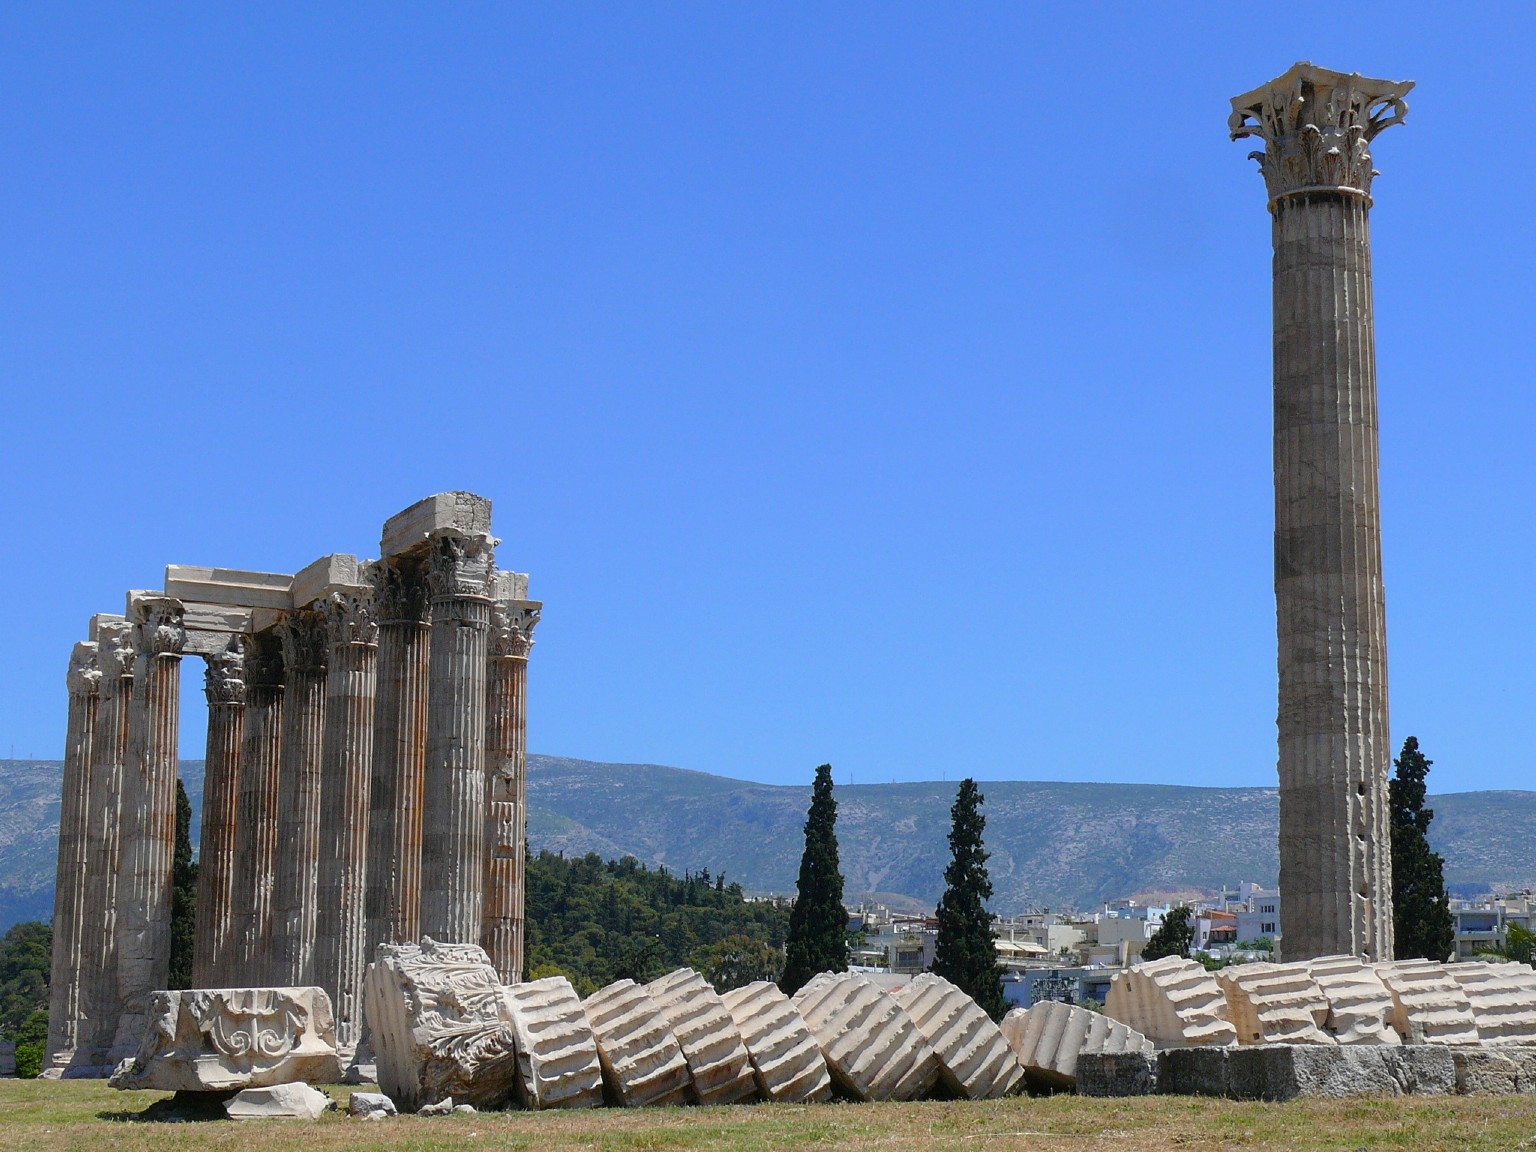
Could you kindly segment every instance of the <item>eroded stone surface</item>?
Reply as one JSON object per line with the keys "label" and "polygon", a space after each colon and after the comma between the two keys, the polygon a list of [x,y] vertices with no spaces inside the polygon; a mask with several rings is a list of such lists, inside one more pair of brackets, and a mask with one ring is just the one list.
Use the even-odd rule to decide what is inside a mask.
{"label": "eroded stone surface", "polygon": [[974,1000],[945,978],[927,972],[916,977],[893,994],[932,1047],[940,1064],[940,1077],[951,1092],[968,1099],[996,1099],[1022,1087],[1023,1067],[1003,1034]]}
{"label": "eroded stone surface", "polygon": [[1324,1023],[1325,1030],[1340,1044],[1401,1044],[1401,1037],[1392,1023],[1395,1011],[1391,992],[1377,974],[1374,967],[1352,956],[1336,955],[1317,958],[1307,963],[1308,968],[1328,1004],[1329,1013]]}
{"label": "eroded stone surface", "polygon": [[1536,1094],[1536,1047],[1497,1044],[1485,1047],[1461,1045],[1449,1048],[1455,1070],[1455,1089],[1458,1094]]}
{"label": "eroded stone surface", "polygon": [[641,986],[626,978],[597,991],[583,1003],[595,1037],[608,1096],[613,1103],[628,1107],[637,1107],[686,1103],[690,1089],[690,1075],[684,1054],[664,1015]]}
{"label": "eroded stone surface", "polygon": [[832,1098],[831,1079],[821,1050],[809,1028],[792,1002],[772,982],[760,981],[723,994],[722,1001],[738,1026],[752,1063],[759,1090],[764,1099],[779,1102],[824,1102]]}
{"label": "eroded stone surface", "polygon": [[816,1038],[834,1080],[841,1090],[858,1100],[909,1100],[921,1097],[931,1089],[939,1076],[939,1059],[919,1029],[899,1003],[861,975],[821,973],[799,990],[792,1000]]}
{"label": "eroded stone surface", "polygon": [[756,1097],[756,1084],[750,1059],[735,1021],[713,988],[695,971],[683,967],[646,984],[645,991],[662,1012],[682,1048],[690,1073],[693,1098],[702,1105],[737,1103]]}
{"label": "eroded stone surface", "polygon": [[1114,976],[1106,1000],[1105,1013],[1151,1039],[1158,1048],[1235,1044],[1237,1034],[1227,1016],[1226,999],[1217,980],[1196,961],[1170,956],[1135,966]]}
{"label": "eroded stone surface", "polygon": [[1335,1044],[1335,1040],[1323,1027],[1329,1015],[1328,1001],[1306,964],[1245,963],[1221,969],[1216,974],[1225,995],[1229,1017],[1241,1044],[1285,1043]]}
{"label": "eroded stone surface", "polygon": [[1430,961],[1408,960],[1376,965],[1376,972],[1392,994],[1394,1006],[1393,1025],[1408,1044],[1470,1044],[1479,1042],[1476,1021],[1466,994],[1446,965]]}
{"label": "eroded stone surface", "polygon": [[224,1103],[226,1113],[232,1120],[264,1119],[293,1119],[316,1120],[332,1105],[329,1096],[305,1083],[286,1083],[272,1086],[246,1088]]}
{"label": "eroded stone surface", "polygon": [[1536,1044],[1536,968],[1513,962],[1474,962],[1448,965],[1447,971],[1461,987],[1473,1013],[1480,1040],[1485,1043],[1502,1044]]}
{"label": "eroded stone surface", "polygon": [[335,1082],[341,1077],[330,998],[318,987],[159,991],[152,995],[148,1027],[135,1057],[122,1062],[109,1080],[113,1088],[167,1091],[217,1091],[298,1081]]}
{"label": "eroded stone surface", "polygon": [[388,1096],[382,1093],[354,1092],[349,1096],[348,1111],[352,1116],[364,1119],[380,1119],[397,1114],[397,1109]]}
{"label": "eroded stone surface", "polygon": [[498,1106],[514,1093],[518,1072],[515,1039],[509,1006],[495,970],[482,949],[474,945],[440,944],[426,937],[420,945],[381,945],[365,979],[365,1004],[381,1089],[405,1112],[452,1097],[459,1102]]}
{"label": "eroded stone surface", "polygon": [[1157,1091],[1157,1059],[1153,1052],[1132,1051],[1128,1052],[1082,1052],[1076,1062],[1076,1090],[1079,1095],[1095,1097],[1117,1097],[1146,1095]]}
{"label": "eroded stone surface", "polygon": [[[1042,1001],[1028,1008],[1013,1009],[1005,1017],[999,1029],[1028,1075],[1053,1088],[1069,1088],[1077,1084],[1081,1057],[1091,1054],[1152,1053],[1155,1047],[1149,1039],[1122,1022],[1099,1012],[1055,1001]],[[1133,1088],[1140,1074],[1135,1061],[1099,1065],[1104,1075],[1117,1084],[1129,1077],[1125,1091],[1097,1091],[1097,1095],[1141,1094]]]}
{"label": "eroded stone surface", "polygon": [[565,976],[556,976],[509,986],[504,989],[516,1042],[518,1075],[516,1094],[520,1104],[531,1109],[592,1107],[602,1104],[602,1074],[596,1042],[580,999]]}

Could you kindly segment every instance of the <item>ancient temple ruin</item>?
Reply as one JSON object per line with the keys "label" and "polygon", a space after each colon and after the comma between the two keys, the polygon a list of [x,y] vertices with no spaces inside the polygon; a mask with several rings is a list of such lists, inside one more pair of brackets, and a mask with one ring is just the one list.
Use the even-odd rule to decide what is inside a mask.
{"label": "ancient temple ruin", "polygon": [[1275,558],[1279,684],[1280,889],[1285,909],[1285,955],[1293,961],[1340,953],[1380,962],[1394,956],[1387,776],[1391,763],[1380,507],[1377,399],[1369,217],[1373,176],[1372,140],[1405,118],[1411,83],[1371,79],[1300,63],[1276,79],[1231,101],[1230,135],[1263,139],[1264,151],[1254,152],[1266,184],[1273,233]]}
{"label": "ancient temple ruin", "polygon": [[456,491],[428,497],[385,522],[378,561],[329,554],[293,575],[171,565],[161,590],[128,592],[124,615],[96,614],[70,659],[68,728],[58,862],[47,1075],[104,1075],[137,1048],[152,993],[167,987],[181,660],[202,657],[209,711],[192,983],[195,988],[320,986],[331,998],[340,1048],[354,1049],[361,1033],[361,981],[376,944],[432,939],[484,946],[504,982],[522,979],[527,663],[541,604],[528,599],[528,576],[496,568],[489,499]]}

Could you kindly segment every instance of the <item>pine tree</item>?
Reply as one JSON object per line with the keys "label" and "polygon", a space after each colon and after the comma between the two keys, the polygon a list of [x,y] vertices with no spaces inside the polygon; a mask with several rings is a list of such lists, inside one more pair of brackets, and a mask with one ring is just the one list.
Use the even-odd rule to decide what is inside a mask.
{"label": "pine tree", "polygon": [[196,885],[198,865],[193,862],[190,830],[191,806],[183,784],[178,777],[176,785],[176,812],[172,880],[169,989],[191,988],[196,906]]}
{"label": "pine tree", "polygon": [[1188,904],[1179,904],[1170,909],[1164,916],[1162,922],[1143,947],[1141,954],[1142,960],[1149,961],[1169,956],[1187,956],[1194,939],[1194,931],[1192,921],[1192,910]]}
{"label": "pine tree", "polygon": [[985,906],[994,893],[986,865],[989,856],[983,845],[985,818],[980,809],[984,799],[972,778],[963,779],[951,810],[952,826],[949,836],[951,860],[945,872],[946,890],[937,908],[938,927],[933,970],[967,993],[993,1020],[1000,1020],[1006,1009],[992,926],[994,916]]}
{"label": "pine tree", "polygon": [[846,937],[847,913],[843,903],[843,878],[840,872],[835,824],[837,804],[833,796],[832,768],[824,764],[817,769],[805,827],[805,844],[797,885],[797,897],[791,913],[787,938],[785,967],[779,982],[782,991],[791,995],[820,972],[844,972],[849,964]]}
{"label": "pine tree", "polygon": [[1416,737],[1406,739],[1400,757],[1394,761],[1396,776],[1389,782],[1395,958],[1423,958],[1444,962],[1454,951],[1454,927],[1445,886],[1442,857],[1431,850],[1427,834],[1434,812],[1423,806],[1427,795],[1426,776],[1432,763],[1421,754]]}

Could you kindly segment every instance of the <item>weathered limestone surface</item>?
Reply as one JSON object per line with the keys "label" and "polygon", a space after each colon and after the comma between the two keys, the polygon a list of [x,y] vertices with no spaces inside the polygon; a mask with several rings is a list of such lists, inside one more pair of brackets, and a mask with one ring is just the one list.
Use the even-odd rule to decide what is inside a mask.
{"label": "weathered limestone surface", "polygon": [[516,983],[522,978],[524,949],[523,866],[526,849],[526,691],[528,658],[541,606],[537,602],[496,598],[492,605],[487,684],[487,808],[485,910],[482,941],[505,982]]}
{"label": "weathered limestone surface", "polygon": [[427,581],[430,600],[430,646],[426,777],[423,809],[421,933],[449,941],[472,942],[480,940],[484,917],[486,794],[485,760],[487,651],[491,606],[489,590],[494,558],[494,539],[487,534],[466,534],[450,528],[433,532],[428,541]]}
{"label": "weathered limestone surface", "polygon": [[285,1083],[268,1087],[253,1087],[244,1089],[225,1103],[225,1112],[231,1120],[269,1119],[289,1119],[316,1120],[333,1105],[326,1094],[304,1083]]}
{"label": "weathered limestone surface", "polygon": [[1328,1000],[1305,964],[1246,963],[1221,969],[1216,974],[1226,998],[1229,1019],[1235,1027],[1239,1043],[1335,1044],[1336,1040],[1323,1028],[1329,1014]]}
{"label": "weathered limestone surface", "polygon": [[285,614],[276,626],[282,644],[285,677],[282,732],[277,867],[273,904],[272,979],[295,986],[314,983],[314,947],[318,902],[320,825],[326,709],[327,632],[322,614],[306,609]]}
{"label": "weathered limestone surface", "polygon": [[236,828],[236,857],[238,865],[233,894],[235,927],[228,942],[228,971],[256,984],[269,983],[277,977],[271,949],[278,845],[284,689],[282,645],[274,629],[254,634],[245,666],[247,699]]}
{"label": "weathered limestone surface", "polygon": [[1394,1006],[1393,1025],[1407,1044],[1475,1044],[1479,1039],[1475,1017],[1465,991],[1448,970],[1449,966],[1429,961],[1410,960],[1375,965],[1376,971],[1391,993]]}
{"label": "weathered limestone surface", "polygon": [[1196,961],[1172,956],[1137,965],[1114,976],[1105,1003],[1105,1013],[1151,1039],[1158,1048],[1233,1044],[1237,1040],[1236,1031],[1227,1016],[1226,999],[1217,980]]}
{"label": "weathered limestone surface", "polygon": [[1461,1095],[1482,1094],[1506,1095],[1515,1094],[1536,1095],[1536,1047],[1497,1044],[1489,1047],[1456,1046],[1449,1049],[1455,1069],[1455,1091]]}
{"label": "weathered limestone surface", "polygon": [[1401,1044],[1401,1037],[1392,1023],[1395,1011],[1392,995],[1373,967],[1352,956],[1324,956],[1310,961],[1307,966],[1328,1004],[1329,1013],[1325,1023],[1326,1030],[1339,1044]]}
{"label": "weathered limestone surface", "polygon": [[377,1120],[397,1115],[397,1109],[388,1096],[381,1093],[352,1092],[348,1100],[348,1111],[351,1116],[362,1119]]}
{"label": "weathered limestone surface", "polygon": [[644,991],[662,1013],[683,1051],[689,1069],[692,1099],[703,1105],[728,1104],[755,1098],[756,1084],[749,1055],[735,1021],[713,988],[695,971],[683,967],[644,985]]}
{"label": "weathered limestone surface", "polygon": [[1157,1074],[1158,1062],[1155,1052],[1132,1052],[1082,1052],[1076,1060],[1075,1087],[1078,1095],[1094,1097],[1116,1097],[1148,1095],[1157,1091]]}
{"label": "weathered limestone surface", "polygon": [[995,1099],[1022,1088],[1024,1068],[1001,1031],[970,997],[945,978],[924,972],[893,993],[895,999],[910,1016],[939,1059],[940,1079],[951,1092],[966,1099]]}
{"label": "weathered limestone surface", "polygon": [[596,1041],[581,1001],[566,977],[557,976],[504,987],[517,1053],[516,1101],[529,1109],[596,1107],[602,1103],[603,1076]]}
{"label": "weathered limestone surface", "polygon": [[917,1099],[929,1093],[941,1072],[938,1057],[913,1020],[897,1001],[861,975],[821,973],[799,990],[791,999],[816,1038],[836,1086],[854,1099],[869,1101]]}
{"label": "weathered limestone surface", "polygon": [[[362,1035],[361,985],[366,965],[365,907],[378,629],[373,610],[371,585],[332,588],[317,605],[326,621],[329,648],[327,676],[315,955],[316,979],[332,997],[336,1009],[338,1042],[350,1058]],[[348,574],[357,577],[355,563]]]}
{"label": "weathered limestone surface", "polygon": [[585,999],[584,1008],[598,1047],[605,1086],[610,1101],[625,1108],[686,1103],[692,1086],[687,1060],[665,1016],[641,987],[631,980],[622,980],[609,985]]}
{"label": "weathered limestone surface", "polygon": [[1447,972],[1460,984],[1472,1010],[1480,1040],[1486,1044],[1536,1044],[1536,970],[1527,965],[1513,962],[1447,964]]}
{"label": "weathered limestone surface", "polygon": [[366,1011],[380,1088],[405,1112],[448,1099],[480,1106],[500,1106],[513,1095],[519,1078],[516,1043],[508,999],[484,951],[474,944],[440,944],[426,937],[420,944],[380,945],[365,980]]}
{"label": "weathered limestone surface", "polygon": [[120,1065],[109,1081],[114,1088],[198,1092],[271,1085],[300,1080],[324,1083],[338,1080],[340,1073],[330,1001],[321,988],[241,988],[155,992],[148,1026],[136,1055]]}
{"label": "weathered limestone surface", "polygon": [[1390,765],[1385,616],[1381,553],[1376,375],[1369,224],[1373,170],[1370,143],[1380,131],[1403,121],[1410,84],[1368,79],[1300,63],[1275,81],[1232,100],[1231,134],[1265,141],[1258,161],[1268,189],[1274,244],[1274,370],[1275,570],[1279,656],[1280,887],[1286,910],[1286,955],[1294,961],[1340,952],[1379,961],[1391,958],[1393,943],[1386,781]]}
{"label": "weathered limestone surface", "polygon": [[239,864],[236,856],[241,764],[247,696],[245,676],[246,639],[236,634],[218,652],[205,656],[205,692],[209,709],[197,891],[192,983],[199,988],[223,987],[233,982],[237,974],[227,967],[231,938],[237,930],[235,918],[235,885]]}
{"label": "weathered limestone surface", "polygon": [[828,1101],[832,1096],[831,1078],[819,1046],[794,1004],[771,982],[759,981],[723,994],[722,1001],[737,1025],[752,1062],[760,1094],[765,1100],[793,1103]]}
{"label": "weathered limestone surface", "polygon": [[180,663],[185,637],[181,602],[152,594],[129,594],[134,621],[135,674],[130,713],[130,749],[124,771],[122,868],[118,878],[117,973],[121,1011],[108,1063],[133,1055],[145,1025],[151,994],[168,982],[171,881],[175,818],[175,783],[178,758]]}
{"label": "weathered limestone surface", "polygon": [[[1338,1098],[1365,1095],[1442,1095],[1454,1091],[1454,1067],[1449,1049],[1437,1045],[1412,1048],[1385,1046],[1334,1046],[1267,1044],[1226,1050],[1225,1091],[1200,1093],[1226,1095],[1239,1099],[1288,1100],[1298,1097]],[[1190,1053],[1162,1053],[1162,1057],[1176,1058]]]}
{"label": "weathered limestone surface", "polygon": [[[1151,1053],[1155,1050],[1152,1041],[1120,1021],[1101,1013],[1055,1001],[1042,1001],[1029,1007],[1010,1010],[999,1028],[1028,1076],[1052,1088],[1071,1088],[1077,1083],[1081,1058],[1089,1054]],[[1135,1078],[1139,1066],[1135,1061],[1099,1065],[1101,1071],[1118,1079],[1128,1074]]]}

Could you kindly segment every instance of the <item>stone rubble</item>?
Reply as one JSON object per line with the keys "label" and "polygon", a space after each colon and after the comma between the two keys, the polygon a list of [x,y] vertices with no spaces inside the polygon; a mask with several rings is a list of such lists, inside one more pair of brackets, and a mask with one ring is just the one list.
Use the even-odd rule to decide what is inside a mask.
{"label": "stone rubble", "polygon": [[939,1076],[939,1059],[919,1029],[898,1002],[862,975],[821,973],[796,992],[792,1000],[816,1038],[836,1085],[853,1099],[870,1101],[918,1099],[929,1092]]}
{"label": "stone rubble", "polygon": [[1214,976],[1195,960],[1172,956],[1140,964],[1115,975],[1106,998],[1105,1013],[1152,1040],[1159,1048],[1232,1044],[1237,1040],[1236,1032],[1227,1016],[1226,998]]}
{"label": "stone rubble", "polygon": [[941,1080],[950,1092],[964,1099],[996,1099],[1022,1088],[1024,1069],[1000,1029],[972,999],[947,979],[930,973],[920,974],[892,994],[909,1016],[937,1055]]}
{"label": "stone rubble", "polygon": [[819,1046],[794,1004],[772,982],[760,981],[726,993],[721,998],[739,1028],[753,1066],[759,1091],[765,1100],[788,1103],[825,1102],[832,1098],[831,1078]]}
{"label": "stone rubble", "polygon": [[758,1095],[752,1064],[736,1023],[719,996],[698,972],[683,967],[648,983],[644,990],[666,1019],[682,1050],[690,1072],[692,1099],[702,1105],[718,1105],[752,1101]]}
{"label": "stone rubble", "polygon": [[686,1103],[692,1087],[689,1071],[683,1051],[660,1009],[633,980],[624,979],[604,987],[586,999],[583,1006],[595,1038],[608,1097],[614,1103],[629,1108]]}
{"label": "stone rubble", "polygon": [[[1029,1077],[1044,1086],[1055,1089],[1078,1087],[1078,1066],[1083,1055],[1136,1053],[1149,1054],[1155,1050],[1152,1042],[1135,1030],[1101,1012],[1055,1001],[1041,1001],[1028,1008],[1015,1008],[1006,1015],[999,1029]],[[1136,1062],[1101,1065],[1107,1075],[1140,1077]]]}

